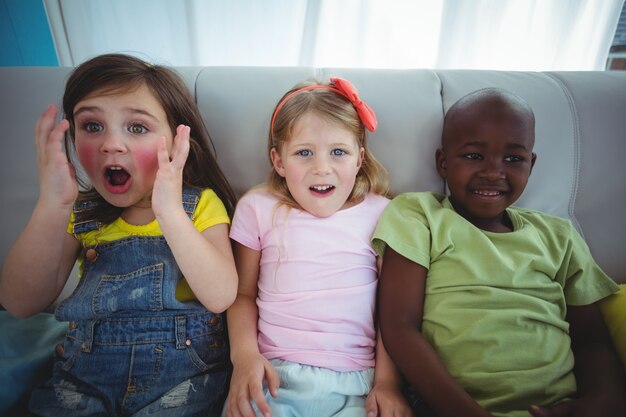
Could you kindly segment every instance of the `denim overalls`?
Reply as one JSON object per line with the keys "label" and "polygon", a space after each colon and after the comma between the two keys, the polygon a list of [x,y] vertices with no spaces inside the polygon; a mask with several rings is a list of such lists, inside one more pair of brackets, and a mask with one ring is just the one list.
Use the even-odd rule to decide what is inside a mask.
{"label": "denim overalls", "polygon": [[[84,268],[82,277],[74,293],[58,306],[55,313],[58,320],[70,322],[65,342],[57,346],[52,379],[32,394],[29,410],[39,415],[54,416],[174,416],[219,416],[228,388],[228,348],[223,315],[209,312],[198,302],[179,302],[174,293],[182,274],[163,236],[153,237],[134,236],[95,246],[95,251],[83,250]],[[76,236],[98,228],[97,221],[87,218],[94,201],[83,201],[74,207]],[[183,206],[192,218],[201,192],[187,187],[183,193]]]}

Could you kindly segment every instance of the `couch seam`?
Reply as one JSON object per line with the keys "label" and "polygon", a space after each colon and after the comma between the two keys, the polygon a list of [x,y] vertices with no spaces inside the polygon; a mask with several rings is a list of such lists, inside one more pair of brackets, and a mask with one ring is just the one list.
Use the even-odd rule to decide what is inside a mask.
{"label": "couch seam", "polygon": [[197,106],[199,105],[198,100],[198,80],[200,75],[204,69],[202,68],[195,72],[194,80],[193,81],[193,95],[195,103]]}
{"label": "couch seam", "polygon": [[[434,75],[439,83],[440,104],[442,115],[442,124],[446,114],[446,110],[444,104],[444,84],[439,72],[435,70],[431,70]],[[449,195],[447,184],[447,181],[444,179],[442,179],[442,193],[445,195]]]}
{"label": "couch seam", "polygon": [[575,102],[573,97],[566,85],[554,72],[545,72],[545,74],[555,82],[560,88],[567,100],[573,120],[573,129],[574,147],[573,164],[574,166],[572,190],[568,207],[568,213],[574,225],[585,240],[584,232],[576,216],[575,209],[575,205],[578,193],[580,178],[580,173],[581,165],[580,161],[581,155],[581,145],[579,116]]}

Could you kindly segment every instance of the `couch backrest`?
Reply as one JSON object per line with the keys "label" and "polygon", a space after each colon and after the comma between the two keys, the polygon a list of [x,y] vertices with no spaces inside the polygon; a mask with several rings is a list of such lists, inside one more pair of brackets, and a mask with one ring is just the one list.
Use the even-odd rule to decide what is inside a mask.
{"label": "couch backrest", "polygon": [[[506,88],[524,97],[534,109],[536,117],[536,151],[538,158],[529,185],[517,204],[569,218],[583,234],[599,264],[618,282],[626,282],[626,219],[618,210],[626,205],[626,173],[622,162],[626,152],[626,72],[526,72],[474,70],[399,70],[287,67],[179,67],[179,71],[195,95],[216,148],[219,162],[238,194],[265,180],[269,167],[266,152],[266,137],[272,109],[281,95],[296,83],[311,77],[325,80],[332,76],[346,77],[357,86],[363,99],[376,111],[380,128],[370,136],[370,146],[375,155],[389,170],[394,192],[431,190],[443,192],[444,186],[435,169],[434,153],[439,143],[444,112],[461,96],[476,89],[491,86]],[[48,103],[60,104],[65,79],[70,68],[0,68],[0,121],[4,131],[0,171],[0,205],[3,236],[0,240],[0,255],[2,259],[26,222],[37,198],[38,188],[33,134],[35,121]]]}

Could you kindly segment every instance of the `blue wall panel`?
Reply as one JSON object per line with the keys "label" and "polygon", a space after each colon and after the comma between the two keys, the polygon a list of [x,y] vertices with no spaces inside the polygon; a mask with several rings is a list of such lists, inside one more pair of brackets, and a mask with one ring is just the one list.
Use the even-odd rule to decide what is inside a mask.
{"label": "blue wall panel", "polygon": [[58,63],[50,30],[42,0],[0,0],[0,66],[58,66]]}

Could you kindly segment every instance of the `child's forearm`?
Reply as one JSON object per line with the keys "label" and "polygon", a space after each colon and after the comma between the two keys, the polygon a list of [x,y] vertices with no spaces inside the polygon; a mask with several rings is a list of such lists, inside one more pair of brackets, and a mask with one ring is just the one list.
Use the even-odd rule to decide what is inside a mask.
{"label": "child's forearm", "polygon": [[252,354],[260,354],[258,346],[258,311],[255,298],[242,294],[238,294],[236,300],[228,310],[227,316],[229,332],[229,337],[231,344],[231,360],[235,366],[241,358],[249,357]]}
{"label": "child's forearm", "polygon": [[449,372],[433,348],[423,336],[421,330],[423,315],[423,301],[425,297],[427,273],[426,268],[401,255],[388,247],[385,252],[380,281],[379,300],[380,329],[385,348],[405,378],[417,392],[440,417],[453,416],[470,417],[474,416],[487,417],[488,413],[474,401]]}
{"label": "child's forearm", "polygon": [[377,334],[376,353],[374,381],[374,385],[381,383],[401,389],[401,375],[399,371],[389,355],[383,343],[380,334],[378,330]]}
{"label": "child's forearm", "polygon": [[418,393],[437,413],[439,417],[457,416],[472,417],[487,417],[491,415],[476,403],[450,374],[436,353],[418,331],[414,329],[409,329],[405,331],[386,329],[391,331],[385,336],[385,343],[391,357],[407,380]]}
{"label": "child's forearm", "polygon": [[623,416],[626,412],[626,376],[622,365],[613,348],[608,331],[601,315],[594,304],[585,306],[568,306],[568,313],[567,317],[571,327],[572,348],[575,358],[575,372],[579,394],[581,400],[593,402],[593,406],[596,410],[596,415],[611,416]]}
{"label": "child's forearm", "polygon": [[207,229],[202,233],[197,230],[184,211],[180,210],[165,217],[157,219],[165,237],[184,276],[198,300],[209,310],[215,312],[223,312],[231,305],[235,298],[237,286],[237,274],[228,237],[228,226],[224,224],[218,224]]}
{"label": "child's forearm", "polygon": [[80,246],[78,241],[66,232],[71,212],[71,206],[64,210],[59,209],[51,210],[39,200],[26,226],[5,258],[0,277],[0,303],[10,312],[19,317],[26,317],[41,311],[51,304],[62,290],[68,278],[76,258]]}

